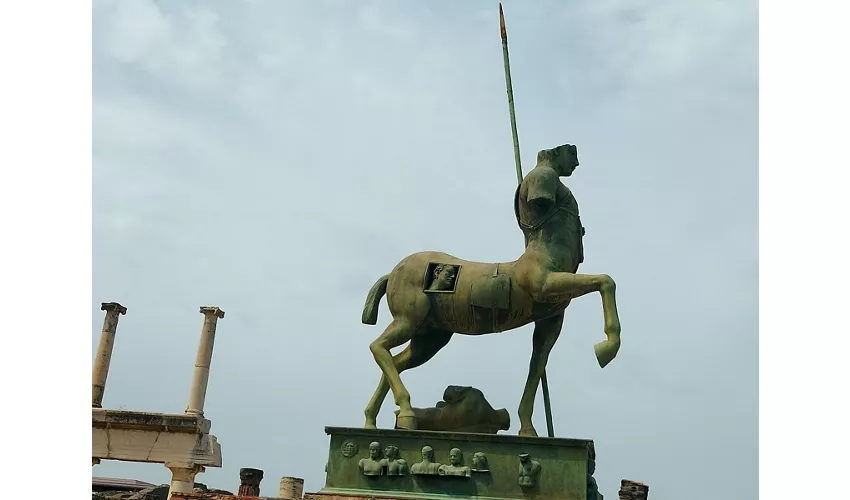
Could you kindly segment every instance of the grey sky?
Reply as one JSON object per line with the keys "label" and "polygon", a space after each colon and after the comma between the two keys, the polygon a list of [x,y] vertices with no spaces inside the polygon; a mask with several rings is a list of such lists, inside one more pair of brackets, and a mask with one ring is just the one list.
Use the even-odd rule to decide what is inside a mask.
{"label": "grey sky", "polygon": [[[280,476],[305,477],[308,492],[322,488],[327,447],[324,425],[358,426],[380,375],[367,346],[391,319],[384,302],[377,327],[360,324],[360,314],[368,288],[408,253],[435,249],[475,261],[511,261],[520,255],[523,240],[511,213],[515,177],[498,31],[497,2],[329,1],[94,1],[93,95],[94,213],[93,353],[99,336],[101,301],[119,301],[130,309],[120,323],[104,406],[170,412],[185,410],[201,324],[200,305],[217,304],[228,313],[219,324],[206,407],[223,450],[224,467],[198,475],[198,481],[235,491],[240,467],[264,468],[263,495],[275,494]],[[615,496],[621,477],[649,483],[653,500],[714,499],[718,490],[741,500],[758,497],[757,4],[752,1],[597,0],[517,2],[505,1],[523,166],[528,172],[538,149],[576,143],[582,164],[568,183],[579,201],[586,230],[584,273],[610,273],[617,281],[624,344],[615,362],[600,371],[591,347],[603,338],[600,299],[593,294],[573,302],[548,367],[557,435],[595,439],[598,453],[597,481],[606,497]],[[457,336],[431,363],[402,375],[417,406],[432,406],[450,383],[481,388],[495,407],[511,411],[513,431],[531,348],[530,325],[515,332],[476,338]],[[92,473],[167,483],[165,467],[103,462]],[[392,426],[392,397],[388,397],[378,425]],[[534,415],[538,431],[546,431],[541,397]],[[693,488],[710,477],[713,488]]]}

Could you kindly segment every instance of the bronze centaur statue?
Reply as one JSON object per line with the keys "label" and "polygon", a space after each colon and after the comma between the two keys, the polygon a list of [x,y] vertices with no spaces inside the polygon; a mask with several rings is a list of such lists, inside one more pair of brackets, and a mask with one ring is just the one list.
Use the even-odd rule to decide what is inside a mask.
{"label": "bronze centaur statue", "polygon": [[[601,293],[606,340],[594,346],[597,359],[602,368],[616,356],[620,346],[620,325],[616,305],[614,280],[608,275],[577,274],[578,266],[583,261],[582,228],[577,203],[572,193],[558,178],[570,176],[579,164],[575,146],[565,145],[538,152],[536,167],[526,175],[515,194],[515,214],[526,240],[525,251],[516,261],[505,263],[483,263],[466,261],[441,252],[420,252],[406,257],[391,272],[378,280],[368,294],[362,317],[362,323],[376,325],[380,300],[385,294],[393,320],[376,340],[370,344],[370,349],[383,373],[379,385],[365,411],[367,428],[375,428],[377,415],[389,389],[399,407],[396,426],[416,430],[417,425],[409,394],[400,377],[400,372],[422,365],[447,344],[453,334],[480,335],[515,329],[534,321],[533,347],[528,376],[518,410],[521,436],[537,436],[532,421],[534,398],[551,350],[560,333],[565,310],[572,299],[594,292]],[[389,350],[409,341],[409,345],[394,357]]]}

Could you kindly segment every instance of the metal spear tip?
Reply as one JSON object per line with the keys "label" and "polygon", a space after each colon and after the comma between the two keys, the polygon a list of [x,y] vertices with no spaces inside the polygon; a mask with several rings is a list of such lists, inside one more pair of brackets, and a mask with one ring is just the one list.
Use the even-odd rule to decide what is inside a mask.
{"label": "metal spear tip", "polygon": [[127,311],[127,308],[116,302],[105,302],[101,304],[101,310],[109,312],[116,311],[120,314],[124,315]]}
{"label": "metal spear tip", "polygon": [[505,23],[502,5],[500,1],[499,5],[500,25],[500,27],[501,37],[503,41],[507,41],[507,36]]}
{"label": "metal spear tip", "polygon": [[219,307],[215,306],[201,306],[200,309],[200,313],[205,314],[214,314],[217,318],[222,318],[225,316],[225,312],[220,309]]}
{"label": "metal spear tip", "polygon": [[507,34],[504,16],[501,2],[499,5],[500,23],[500,30],[501,38],[503,42],[507,42]]}

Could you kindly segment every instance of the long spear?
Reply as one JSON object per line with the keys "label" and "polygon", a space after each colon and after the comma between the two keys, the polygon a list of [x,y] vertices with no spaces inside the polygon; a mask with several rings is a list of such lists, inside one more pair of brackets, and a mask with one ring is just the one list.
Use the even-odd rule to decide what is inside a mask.
{"label": "long spear", "polygon": [[[511,125],[517,178],[518,184],[521,184],[523,178],[522,173],[519,142],[517,131],[514,102],[511,78],[507,35],[503,11],[501,1],[499,4],[500,28],[503,52],[504,66],[507,92]],[[547,377],[545,367],[541,377],[542,388],[547,425],[548,437],[554,437],[554,433]]]}

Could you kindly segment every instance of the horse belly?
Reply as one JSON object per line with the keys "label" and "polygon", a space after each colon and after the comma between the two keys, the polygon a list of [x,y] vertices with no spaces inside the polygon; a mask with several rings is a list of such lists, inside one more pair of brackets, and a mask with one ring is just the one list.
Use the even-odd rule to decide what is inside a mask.
{"label": "horse belly", "polygon": [[432,319],[438,327],[461,334],[478,335],[502,331],[519,327],[531,321],[532,303],[530,297],[517,287],[515,283],[511,283],[509,298],[505,306],[493,307],[472,306],[473,286],[483,278],[492,277],[498,273],[497,265],[465,262],[458,275],[455,292],[446,294],[431,294],[432,308]]}

